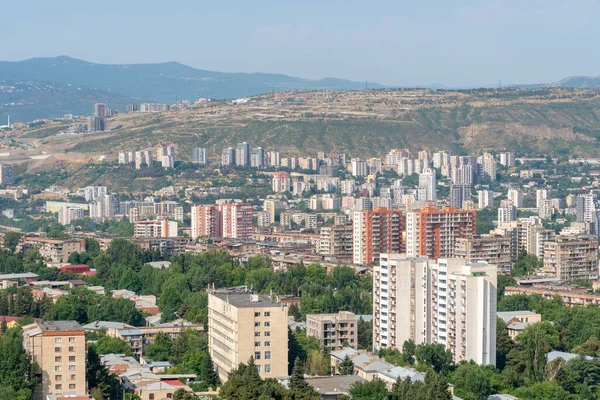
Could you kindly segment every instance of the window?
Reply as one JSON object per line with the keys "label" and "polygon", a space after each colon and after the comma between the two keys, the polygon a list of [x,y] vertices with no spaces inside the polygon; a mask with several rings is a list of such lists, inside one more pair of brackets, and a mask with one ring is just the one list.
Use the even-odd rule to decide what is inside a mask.
{"label": "window", "polygon": [[264,312],[264,316],[266,317],[270,317],[270,312]]}
{"label": "window", "polygon": [[60,343],[62,342],[62,338],[60,337],[56,337],[54,341],[56,342],[54,343]]}
{"label": "window", "polygon": [[62,390],[62,384],[56,384],[55,387],[56,390]]}
{"label": "window", "polygon": [[70,380],[76,380],[76,375],[75,374],[71,374],[70,376]]}
{"label": "window", "polygon": [[254,343],[255,347],[260,347],[260,342],[258,341]]}
{"label": "window", "polygon": [[271,359],[271,352],[269,351],[265,351],[264,358],[267,359]]}
{"label": "window", "polygon": [[74,352],[74,350],[75,352],[74,347],[69,347],[68,350],[70,352]]}
{"label": "window", "polygon": [[259,352],[255,352],[254,355],[254,359],[256,360],[260,360],[261,358],[261,353]]}
{"label": "window", "polygon": [[58,365],[56,366],[55,367],[55,371],[60,371],[62,370],[62,366]]}
{"label": "window", "polygon": [[256,369],[258,373],[260,373],[261,367],[260,365],[256,365]]}
{"label": "window", "polygon": [[267,341],[264,343],[265,347],[270,347],[270,341]]}
{"label": "window", "polygon": [[76,385],[74,384],[69,384],[69,389],[73,390],[76,389]]}
{"label": "window", "polygon": [[353,328],[354,326],[354,324],[352,323],[350,323],[350,327]]}
{"label": "window", "polygon": [[154,400],[155,399],[155,395],[151,393],[150,395],[149,393],[149,400]]}
{"label": "window", "polygon": [[260,312],[255,312],[254,315],[256,317],[260,317]]}
{"label": "window", "polygon": [[270,322],[268,321],[267,320],[264,324],[265,327],[270,327]]}
{"label": "window", "polygon": [[69,356],[69,362],[75,362],[75,356]]}
{"label": "window", "polygon": [[61,381],[62,379],[62,375],[55,375],[55,381]]}
{"label": "window", "polygon": [[74,337],[69,337],[69,341],[70,343],[74,343],[76,342],[76,338]]}
{"label": "window", "polygon": [[69,365],[69,371],[75,371],[76,369],[75,365]]}
{"label": "window", "polygon": [[55,346],[54,351],[58,353],[59,352],[61,352],[61,347],[56,347]]}
{"label": "window", "polygon": [[266,364],[265,367],[265,372],[271,372],[271,368],[270,364]]}
{"label": "window", "polygon": [[265,337],[269,337],[270,335],[270,331],[265,331],[264,334]]}
{"label": "window", "polygon": [[55,357],[55,362],[62,362],[62,357],[58,356],[59,357]]}
{"label": "window", "polygon": [[173,394],[172,393],[168,393],[167,396],[167,398],[173,398]]}
{"label": "window", "polygon": [[255,322],[254,325],[256,327],[260,327],[260,322]]}
{"label": "window", "polygon": [[260,332],[255,332],[254,335],[256,337],[260,337]]}

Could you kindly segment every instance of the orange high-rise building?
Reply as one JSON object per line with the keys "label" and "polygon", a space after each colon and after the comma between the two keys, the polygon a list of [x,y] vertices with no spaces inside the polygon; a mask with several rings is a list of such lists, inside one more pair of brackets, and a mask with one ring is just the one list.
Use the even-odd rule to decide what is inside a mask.
{"label": "orange high-rise building", "polygon": [[402,212],[399,210],[393,210],[385,208],[377,208],[373,210],[358,211],[354,212],[353,223],[353,262],[356,264],[370,264],[374,262],[379,262],[379,253],[398,253],[402,251]]}
{"label": "orange high-rise building", "polygon": [[459,238],[472,237],[476,232],[476,210],[461,210],[451,207],[444,207],[439,210],[434,207],[430,206],[419,211],[415,211],[407,213],[406,227],[407,231],[406,246],[407,257],[427,256],[434,259],[443,258],[451,258],[455,257],[456,240]]}

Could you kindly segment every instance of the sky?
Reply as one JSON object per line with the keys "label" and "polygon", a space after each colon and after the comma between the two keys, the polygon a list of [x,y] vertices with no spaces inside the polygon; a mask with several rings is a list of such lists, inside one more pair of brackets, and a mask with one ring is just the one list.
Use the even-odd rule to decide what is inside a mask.
{"label": "sky", "polygon": [[503,84],[548,83],[573,75],[600,76],[600,0],[416,0],[362,1],[348,0],[206,1],[202,0],[144,1],[29,0],[25,1],[7,0],[0,7],[0,60],[9,61],[64,55],[98,63],[142,63],[176,61],[197,68],[227,72],[269,72],[314,79],[333,77],[398,86],[441,84],[451,87],[497,86],[500,80]]}

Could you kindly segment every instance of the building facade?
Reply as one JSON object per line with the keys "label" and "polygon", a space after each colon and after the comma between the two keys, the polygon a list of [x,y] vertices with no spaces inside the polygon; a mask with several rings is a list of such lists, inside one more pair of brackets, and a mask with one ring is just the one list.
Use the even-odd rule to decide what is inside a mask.
{"label": "building facade", "polygon": [[227,381],[229,372],[241,363],[247,363],[252,356],[258,371],[262,378],[274,378],[288,375],[288,309],[281,304],[271,300],[269,296],[254,294],[248,291],[223,289],[210,292],[208,300],[208,328],[209,350],[216,369],[222,381]]}
{"label": "building facade", "polygon": [[247,239],[251,238],[253,232],[252,213],[252,208],[251,204],[245,203],[233,203],[229,204],[224,204],[221,206],[222,224],[222,238]]}
{"label": "building facade", "polygon": [[393,210],[381,208],[364,211],[355,211],[353,217],[353,264],[370,264],[379,261],[379,253],[396,252],[402,252],[402,212],[399,210]]}
{"label": "building facade", "polygon": [[400,254],[382,254],[380,264],[373,268],[373,302],[374,306],[373,323],[373,342],[375,351],[384,348],[401,348],[405,340],[413,340],[416,344],[431,343],[440,343],[451,351],[455,362],[466,360],[472,360],[479,364],[488,364],[495,365],[496,351],[496,301],[497,279],[496,267],[485,262],[468,263],[463,259],[439,259],[435,261],[426,257],[411,258]]}
{"label": "building facade", "polygon": [[598,279],[598,240],[596,235],[557,235],[554,239],[545,241],[543,258],[544,264],[543,272],[558,279],[567,281],[574,279],[581,279],[594,280]]}
{"label": "building facade", "polygon": [[357,319],[354,313],[346,311],[342,311],[332,314],[306,314],[306,335],[314,337],[318,340],[321,346],[329,351],[341,350],[349,346],[355,349],[357,348]]}

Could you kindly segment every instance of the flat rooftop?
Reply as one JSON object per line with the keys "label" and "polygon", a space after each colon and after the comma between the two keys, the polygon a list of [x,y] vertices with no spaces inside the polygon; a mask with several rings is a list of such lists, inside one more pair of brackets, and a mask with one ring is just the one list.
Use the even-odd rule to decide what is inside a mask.
{"label": "flat rooftop", "polygon": [[37,323],[38,327],[43,331],[65,331],[82,330],[81,325],[76,321],[43,321]]}
{"label": "flat rooftop", "polygon": [[256,294],[250,291],[228,290],[224,289],[209,293],[232,305],[237,308],[265,308],[282,307],[283,305],[275,301],[271,300],[269,296],[267,295]]}

